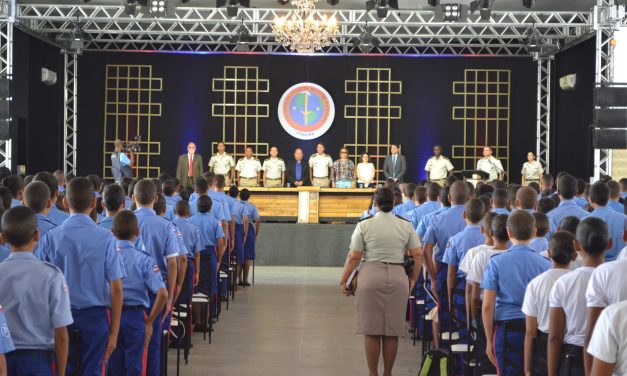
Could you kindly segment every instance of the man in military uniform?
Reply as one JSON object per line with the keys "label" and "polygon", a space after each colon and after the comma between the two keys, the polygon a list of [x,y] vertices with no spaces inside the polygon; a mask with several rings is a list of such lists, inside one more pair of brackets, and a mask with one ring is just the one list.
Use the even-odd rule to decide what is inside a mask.
{"label": "man in military uniform", "polygon": [[449,159],[441,155],[442,150],[440,145],[435,145],[433,149],[434,156],[429,159],[426,165],[425,170],[428,174],[427,175],[428,180],[443,186],[446,179],[452,172],[454,168],[452,164]]}
{"label": "man in military uniform", "polygon": [[477,170],[483,171],[489,174],[488,181],[503,180],[504,170],[502,164],[499,160],[492,156],[492,148],[486,145],[483,149],[483,158],[479,159],[477,166]]}
{"label": "man in military uniform", "polygon": [[225,146],[224,142],[219,142],[217,146],[217,154],[213,155],[210,159],[208,166],[210,171],[217,175],[223,175],[226,181],[226,185],[229,186],[234,179],[234,171],[235,163],[233,157],[225,152]]}
{"label": "man in military uniform", "polygon": [[310,180],[313,186],[326,188],[329,187],[330,180],[329,178],[331,169],[333,165],[333,161],[331,157],[325,153],[325,147],[323,143],[318,143],[316,148],[317,152],[310,157],[309,161],[310,173]]}
{"label": "man in military uniform", "polygon": [[522,179],[521,183],[523,186],[528,185],[533,182],[540,184],[544,171],[542,164],[539,161],[535,160],[535,156],[533,152],[529,152],[527,155],[528,162],[524,162],[521,173],[522,175]]}
{"label": "man in military uniform", "polygon": [[262,166],[260,162],[257,158],[253,156],[253,151],[252,147],[247,147],[245,151],[245,157],[240,159],[237,163],[235,169],[237,172],[237,177],[239,182],[239,186],[244,187],[259,187],[259,179]]}
{"label": "man in military uniform", "polygon": [[278,148],[273,146],[270,150],[270,158],[266,159],[263,164],[262,170],[264,171],[263,184],[266,188],[276,188],[283,187],[285,178],[285,173],[286,167],[282,158],[278,158]]}

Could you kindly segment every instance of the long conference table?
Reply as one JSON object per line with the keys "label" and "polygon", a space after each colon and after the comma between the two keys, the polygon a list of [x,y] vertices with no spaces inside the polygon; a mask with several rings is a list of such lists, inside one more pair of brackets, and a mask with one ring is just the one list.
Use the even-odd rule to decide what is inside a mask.
{"label": "long conference table", "polygon": [[350,189],[307,187],[279,188],[259,188],[247,188],[251,193],[250,202],[257,206],[262,221],[294,222],[303,223],[338,222],[356,222],[369,206],[375,189]]}

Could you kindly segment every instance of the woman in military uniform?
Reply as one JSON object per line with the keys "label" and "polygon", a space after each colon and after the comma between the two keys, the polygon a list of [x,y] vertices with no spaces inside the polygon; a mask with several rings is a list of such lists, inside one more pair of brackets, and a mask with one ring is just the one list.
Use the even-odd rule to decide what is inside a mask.
{"label": "woman in military uniform", "polygon": [[[374,195],[374,206],[377,210],[376,214],[359,222],[351,238],[350,250],[340,282],[341,292],[348,297],[350,293],[346,288],[346,283],[350,275],[363,258],[364,262],[359,273],[359,283],[356,292],[357,333],[365,335],[365,345],[368,367],[371,375],[377,375],[379,357],[383,352],[384,375],[391,375],[398,346],[398,337],[405,334],[405,313],[408,296],[415,284],[422,262],[422,250],[420,241],[410,222],[391,213],[394,202],[393,192],[387,188],[379,188]],[[414,260],[414,266],[409,279],[403,265],[405,252],[408,248]]]}

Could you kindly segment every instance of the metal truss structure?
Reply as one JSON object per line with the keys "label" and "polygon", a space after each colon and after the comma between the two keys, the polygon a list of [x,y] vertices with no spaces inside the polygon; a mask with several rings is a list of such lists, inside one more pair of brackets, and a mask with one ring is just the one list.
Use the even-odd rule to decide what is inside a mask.
{"label": "metal truss structure", "polygon": [[[538,56],[538,87],[537,150],[538,158],[548,169],[549,160],[551,67],[548,58],[562,48],[591,35],[593,23],[591,12],[511,12],[493,11],[490,20],[481,20],[480,15],[475,14],[460,22],[440,22],[433,11],[390,11],[386,18],[380,19],[372,12],[361,10],[324,10],[325,15],[335,17],[340,26],[338,41],[325,49],[323,53],[340,54],[360,53],[359,47],[353,47],[352,40],[360,35],[365,24],[380,44],[370,53],[385,54],[447,55],[481,54],[486,55],[529,56],[523,39],[531,27],[540,35],[543,47]],[[46,37],[51,41],[67,39],[78,20],[89,39],[83,49],[89,51],[125,51],[146,50],[189,53],[234,52],[236,47],[230,40],[243,21],[255,39],[250,48],[250,52],[271,53],[288,53],[286,49],[275,41],[271,26],[275,18],[286,14],[289,10],[240,8],[238,18],[229,17],[225,8],[179,6],[172,16],[159,18],[142,13],[142,8],[134,15],[127,15],[124,6],[112,5],[66,4],[17,4],[15,18],[19,26]],[[77,50],[65,53],[64,171],[76,173],[77,79]]]}
{"label": "metal truss structure", "polygon": [[[11,80],[13,71],[13,29],[15,6],[14,0],[9,1],[4,1],[0,3],[0,77]],[[12,139],[0,140],[0,167],[12,168]]]}
{"label": "metal truss structure", "polygon": [[76,51],[69,51],[64,53],[64,143],[63,154],[64,156],[63,169],[66,175],[70,173],[76,175],[77,157],[77,126],[78,114],[77,110],[78,80],[78,55]]}
{"label": "metal truss structure", "polygon": [[[235,46],[229,41],[243,21],[257,41],[251,44],[251,51],[268,53],[287,52],[285,48],[275,41],[271,26],[277,16],[285,15],[288,10],[240,8],[238,18],[229,17],[225,8],[178,7],[173,17],[155,18],[149,14],[126,15],[124,6],[19,4],[17,10],[17,19],[23,25],[37,32],[49,35],[68,34],[77,18],[82,24],[82,28],[93,38],[85,45],[85,50],[147,50],[192,52],[235,51]],[[411,11],[407,10],[391,11],[385,19],[378,19],[374,13],[363,10],[330,10],[323,13],[328,16],[334,16],[341,27],[337,42],[328,47],[324,52],[345,54],[361,52],[351,42],[360,35],[366,23],[380,45],[371,53],[396,54],[468,54],[527,55],[522,39],[529,28],[533,26],[540,34],[547,45],[557,48],[589,32],[592,26],[589,12],[505,12],[493,11],[490,21],[481,21],[479,14],[471,15],[467,20],[459,22],[436,22],[435,11]]]}
{"label": "metal truss structure", "polygon": [[544,167],[545,173],[550,173],[550,153],[551,109],[551,59],[546,58],[537,60],[537,116],[537,128],[536,149],[537,159]]}

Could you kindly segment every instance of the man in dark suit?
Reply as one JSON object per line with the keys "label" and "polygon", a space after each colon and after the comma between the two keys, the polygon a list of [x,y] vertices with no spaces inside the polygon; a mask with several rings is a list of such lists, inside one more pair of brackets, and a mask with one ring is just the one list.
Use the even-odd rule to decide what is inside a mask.
{"label": "man in dark suit", "polygon": [[385,158],[383,169],[384,174],[387,179],[393,179],[397,183],[404,183],[404,176],[406,172],[406,161],[404,156],[399,154],[399,146],[396,144],[392,144],[390,150],[392,154]]}
{"label": "man in dark suit", "polygon": [[309,168],[308,163],[303,161],[303,152],[301,148],[297,148],[294,153],[294,160],[288,161],[286,168],[286,180],[290,185],[294,187],[311,185],[309,178]]}
{"label": "man in dark suit", "polygon": [[187,147],[188,153],[179,156],[176,173],[176,177],[181,183],[183,187],[194,187],[194,183],[197,178],[203,175],[203,164],[201,155],[196,154],[196,143],[190,142]]}

